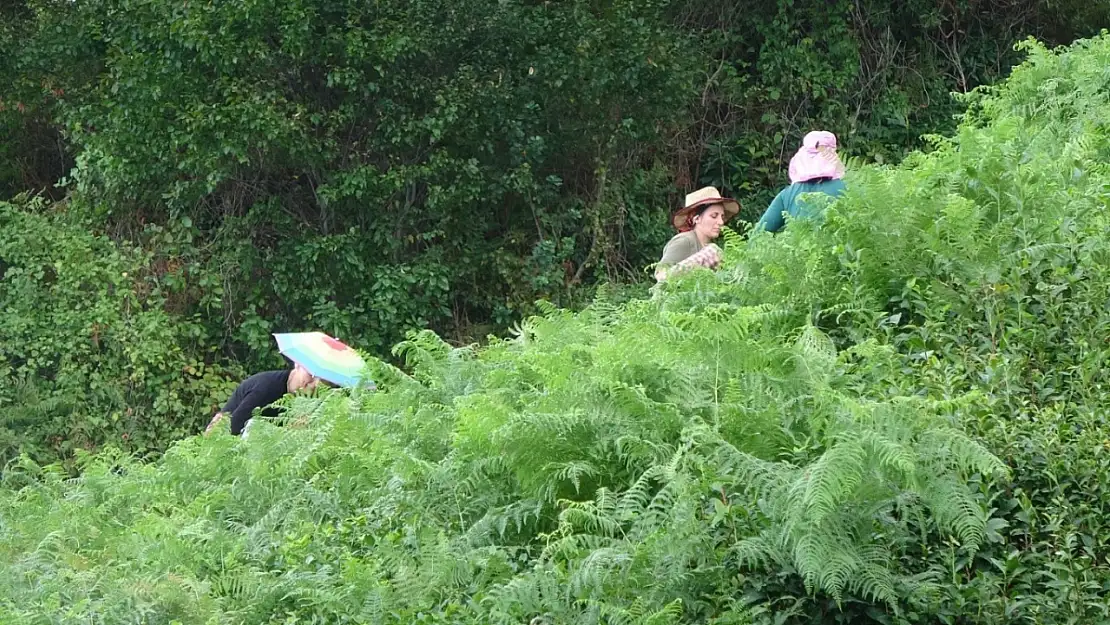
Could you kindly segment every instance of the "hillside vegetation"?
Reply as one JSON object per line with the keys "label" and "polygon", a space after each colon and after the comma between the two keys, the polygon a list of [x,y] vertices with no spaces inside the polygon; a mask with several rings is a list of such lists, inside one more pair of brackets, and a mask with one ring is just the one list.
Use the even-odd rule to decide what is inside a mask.
{"label": "hillside vegetation", "polygon": [[408,367],[375,364],[380,392],[296,399],[291,423],[257,423],[248,439],[190,437],[148,465],[109,451],[84,459],[81,478],[25,458],[5,471],[0,499],[0,620],[11,625],[57,623],[413,623],[472,624],[671,623],[1106,623],[1110,578],[1110,442],[1106,423],[1110,393],[1102,374],[1110,351],[1110,212],[1110,37],[1103,36],[1055,53],[1029,43],[1030,58],[1003,85],[974,94],[958,131],[895,167],[853,166],[847,196],[829,208],[824,226],[794,222],[782,236],[728,237],[724,270],[695,272],[642,299],[616,304],[604,292],[580,314],[550,307],[484,348],[453,348],[430,332],[412,334],[394,350]]}
{"label": "hillside vegetation", "polygon": [[431,329],[456,347],[499,334],[536,311],[537,299],[575,310],[589,303],[597,284],[643,284],[671,232],[668,216],[692,189],[713,184],[744,204],[736,227],[758,216],[786,181],[786,163],[806,132],[820,127],[837,133],[843,152],[867,162],[897,163],[928,134],[950,134],[964,105],[948,96],[1003,79],[1023,55],[1012,46],[1029,35],[1054,46],[1110,28],[1110,6],[1087,0],[564,0],[470,0],[463,11],[457,0],[256,0],[241,2],[114,0],[9,0],[0,4],[0,200],[12,204],[0,210],[0,344],[0,392],[0,464],[22,451],[45,464],[112,443],[136,454],[158,453],[204,425],[244,374],[280,366],[270,333],[318,329],[385,359],[410,330]]}

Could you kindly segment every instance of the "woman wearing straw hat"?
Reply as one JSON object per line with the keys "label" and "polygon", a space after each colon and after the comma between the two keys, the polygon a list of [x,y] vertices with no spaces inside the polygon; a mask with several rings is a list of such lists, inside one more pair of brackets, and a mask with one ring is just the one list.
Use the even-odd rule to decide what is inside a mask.
{"label": "woman wearing straw hat", "polygon": [[813,131],[804,136],[802,146],[790,161],[789,170],[791,185],[780,191],[754,228],[778,233],[785,225],[784,213],[795,219],[815,217],[820,208],[799,199],[805,193],[821,193],[837,198],[846,188],[842,180],[845,171],[837,153],[837,139],[833,133],[826,131]]}
{"label": "woman wearing straw hat", "polygon": [[720,234],[721,226],[739,212],[740,206],[736,200],[723,197],[715,187],[708,186],[686,195],[684,206],[673,214],[672,223],[679,232],[666,245],[655,272],[656,281],[663,281],[671,271],[697,265],[714,268],[720,263],[720,250],[712,243]]}

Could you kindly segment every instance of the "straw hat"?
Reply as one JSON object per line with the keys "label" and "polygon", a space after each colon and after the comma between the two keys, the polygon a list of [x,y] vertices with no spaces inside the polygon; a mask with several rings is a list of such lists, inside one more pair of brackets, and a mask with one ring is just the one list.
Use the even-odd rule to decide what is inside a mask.
{"label": "straw hat", "polygon": [[672,218],[673,225],[679,230],[690,229],[690,225],[687,222],[691,215],[704,206],[714,204],[722,204],[725,214],[724,219],[725,223],[740,211],[740,204],[736,200],[723,197],[715,186],[708,186],[686,195],[684,207],[675,212]]}

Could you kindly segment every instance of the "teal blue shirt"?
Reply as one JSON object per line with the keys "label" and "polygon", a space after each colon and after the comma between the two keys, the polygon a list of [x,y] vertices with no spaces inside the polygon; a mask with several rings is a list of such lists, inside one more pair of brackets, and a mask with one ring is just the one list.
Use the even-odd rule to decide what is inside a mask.
{"label": "teal blue shirt", "polygon": [[819,208],[798,199],[800,195],[807,193],[820,192],[835,198],[841,195],[845,189],[844,180],[836,179],[817,182],[803,182],[793,183],[779,192],[756,225],[756,229],[762,228],[770,232],[779,232],[785,225],[784,213],[795,219],[810,218],[817,215]]}

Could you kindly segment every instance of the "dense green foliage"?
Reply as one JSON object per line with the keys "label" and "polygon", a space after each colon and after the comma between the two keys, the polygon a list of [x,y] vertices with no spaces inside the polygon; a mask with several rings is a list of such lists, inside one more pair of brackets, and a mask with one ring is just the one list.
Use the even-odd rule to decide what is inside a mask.
{"label": "dense green foliage", "polygon": [[208,322],[231,322],[235,344],[253,353],[268,345],[267,330],[308,323],[383,354],[409,328],[510,322],[538,296],[561,297],[597,269],[607,238],[626,234],[612,219],[626,201],[659,202],[645,229],[625,239],[647,259],[666,230],[659,177],[641,173],[654,160],[650,152],[684,115],[696,75],[696,51],[665,22],[665,5],[651,1],[623,3],[596,10],[584,3],[532,3],[423,1],[361,2],[161,3],[107,0],[50,6],[25,21],[29,34],[10,43],[16,98],[26,94],[75,149],[70,185],[81,201],[74,206],[127,233],[139,222],[187,222],[207,245],[205,273],[227,277],[226,313]]}
{"label": "dense green foliage", "polygon": [[[23,405],[0,433],[0,459],[12,448],[71,457],[70,450],[128,438],[137,449],[163,447],[208,419],[222,369],[254,371],[275,364],[270,331],[320,328],[382,357],[408,330],[430,328],[458,345],[504,330],[545,299],[562,306],[581,306],[597,283],[642,281],[670,232],[666,215],[695,185],[714,184],[744,201],[743,218],[757,216],[785,180],[783,165],[805,131],[822,126],[839,134],[846,153],[871,161],[895,162],[926,133],[949,132],[962,105],[948,96],[997,79],[1019,58],[1011,44],[1028,33],[1058,44],[1110,25],[1110,10],[1084,0],[964,2],[853,0],[558,2],[486,0],[462,6],[446,0],[195,2],[13,0],[0,4],[0,201],[26,192],[67,200],[49,209],[50,228],[41,229],[44,207],[21,200],[3,213],[4,263],[21,269],[3,283],[0,331],[5,333],[0,370],[15,370],[21,389],[0,387],[0,405]],[[97,307],[112,310],[107,318],[61,303],[81,296],[74,289],[42,301],[56,262],[91,275],[121,275],[120,255],[143,284],[97,291]],[[121,386],[124,345],[70,352],[118,321],[131,329],[108,338],[166,347],[152,376]],[[97,255],[51,243],[55,227],[67,242],[96,232]],[[143,301],[149,334],[130,322],[132,286]],[[96,400],[84,401],[67,362],[80,369]],[[50,339],[53,311],[68,320]]]}
{"label": "dense green foliage", "polygon": [[485,347],[453,347],[429,332],[414,333],[394,349],[405,368],[375,362],[379,393],[336,391],[292,401],[293,417],[283,427],[260,420],[247,437],[187,438],[147,465],[108,451],[88,459],[79,479],[23,459],[5,472],[0,504],[0,608],[4,623],[813,623],[1106,623],[1110,583],[1108,390],[1103,380],[1110,322],[1110,166],[1110,35],[1058,53],[1030,44],[1031,57],[1004,85],[975,93],[959,130],[897,166],[854,166],[847,196],[829,207],[824,224],[792,223],[782,235],[729,236],[721,272],[697,271],[663,285],[649,298],[615,305],[604,292],[580,314],[551,307]]}
{"label": "dense green foliage", "polygon": [[[0,414],[0,459],[5,461],[22,451],[41,461],[72,457],[76,449],[91,449],[108,442],[129,450],[156,449],[198,430],[202,414],[211,414],[230,392],[224,367],[205,362],[217,343],[197,316],[184,314],[182,302],[195,294],[217,308],[221,285],[202,280],[192,285],[186,278],[190,267],[172,265],[173,236],[157,227],[148,228],[141,247],[120,246],[101,235],[94,235],[64,212],[45,210],[41,201],[18,207],[0,202],[0,273],[4,278],[0,299],[3,321],[0,327]],[[145,251],[160,248],[161,254]]]}
{"label": "dense green foliage", "polygon": [[242,354],[264,347],[266,328],[313,324],[383,354],[412,327],[472,336],[511,323],[539,297],[571,303],[582,286],[605,276],[641,276],[668,234],[665,216],[692,185],[713,183],[749,202],[745,215],[757,214],[784,179],[782,166],[804,132],[819,125],[839,133],[850,154],[895,161],[925,133],[950,130],[956,108],[947,95],[999,79],[1017,59],[1011,44],[1029,33],[1062,44],[1110,25],[1110,12],[1090,2],[1034,2],[1019,12],[1013,2],[805,0],[710,2],[534,2],[481,0],[463,8],[448,0],[187,2],[17,0],[0,7],[0,129],[0,197],[48,188],[61,177],[81,196],[73,210],[97,216],[115,232],[130,234],[145,222],[194,224],[209,275],[220,275],[229,288],[223,315],[205,320],[233,326],[227,339]]}
{"label": "dense green foliage", "polygon": [[[586,303],[596,283],[643,281],[670,232],[666,216],[695,185],[715,184],[744,201],[744,218],[757,215],[784,181],[784,163],[805,131],[820,126],[840,134],[846,154],[894,163],[926,133],[950,131],[961,105],[948,95],[1001,78],[1019,57],[1011,44],[1029,33],[1061,44],[1110,24],[1110,11],[1084,0],[964,2],[857,0],[554,2],[483,0],[462,7],[452,0],[169,2],[126,0],[15,0],[0,4],[0,199],[39,193],[66,202],[49,208],[53,226],[80,238],[93,231],[103,253],[85,260],[88,274],[121,274],[115,255],[136,259],[150,332],[127,340],[166,347],[152,377],[120,387],[123,345],[68,353],[115,322],[129,323],[129,290],[110,288],[96,296],[111,318],[100,319],[87,308],[65,307],[66,328],[34,347],[26,341],[52,332],[50,314],[79,292],[69,290],[42,308],[36,290],[52,283],[48,267],[81,251],[50,244],[50,231],[37,229],[43,207],[22,201],[4,213],[5,255],[0,260],[25,272],[19,282],[5,279],[0,324],[9,338],[0,362],[35,392],[0,388],[0,405],[26,405],[0,434],[0,451],[21,448],[68,458],[72,449],[128,438],[138,448],[160,449],[209,417],[222,369],[254,371],[275,364],[270,332],[319,328],[382,357],[411,329],[431,329],[458,345],[505,329],[545,300],[570,308]],[[84,370],[96,400],[83,410],[65,359]],[[148,417],[116,421],[129,410]]]}

